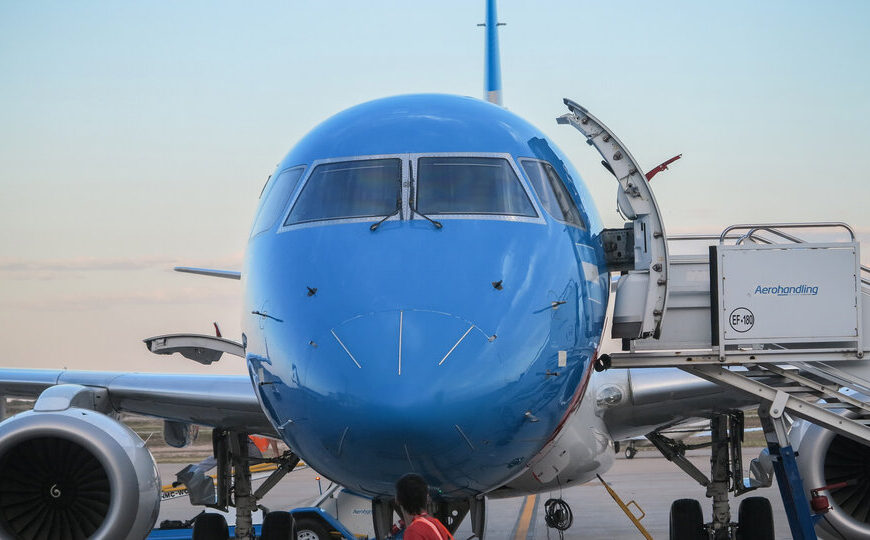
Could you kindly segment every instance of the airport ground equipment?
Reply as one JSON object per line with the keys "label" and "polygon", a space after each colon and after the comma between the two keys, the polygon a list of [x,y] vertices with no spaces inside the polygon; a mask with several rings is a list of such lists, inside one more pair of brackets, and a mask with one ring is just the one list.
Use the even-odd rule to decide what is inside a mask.
{"label": "airport ground equipment", "polygon": [[[832,483],[819,471],[805,487],[801,481],[801,471],[811,466],[798,464],[788,428],[792,418],[804,419],[830,433],[827,446],[809,445],[817,431],[807,438],[802,431],[798,442],[805,444],[800,463],[815,463],[818,470],[835,437],[858,441],[861,452],[870,442],[870,408],[864,396],[870,395],[870,368],[863,359],[866,349],[862,338],[870,325],[870,291],[859,262],[859,247],[850,228],[841,223],[813,223],[805,224],[753,224],[730,227],[715,237],[676,237],[671,242],[712,241],[716,244],[707,253],[671,256],[672,293],[660,340],[627,340],[623,351],[610,354],[609,363],[614,368],[676,367],[710,381],[757,397],[771,459],[795,538],[815,538],[814,525],[823,518],[822,528],[868,532],[864,507],[839,506],[836,500],[845,501],[845,493],[833,498],[832,510],[822,518],[811,515],[807,491]],[[733,528],[727,498],[728,491],[738,495],[754,487],[750,481],[727,483],[724,478],[742,476],[739,463],[742,428],[733,424],[721,431],[712,428],[713,467],[710,480],[688,469],[686,460],[679,460],[680,448],[653,432],[648,438],[669,458],[704,485],[714,502],[712,529],[721,532]],[[840,242],[808,243],[792,234],[794,229],[840,231],[846,239]],[[734,411],[724,411],[717,421],[723,425]],[[855,491],[850,485],[838,490]],[[720,456],[733,455],[729,461]]]}
{"label": "airport ground equipment", "polygon": [[[647,515],[638,504],[636,501],[632,500],[627,503],[625,503],[612,487],[608,485],[600,475],[596,475],[599,480],[605,488],[608,493],[614,500],[620,508],[632,522],[644,538],[648,540],[652,540],[652,537],[640,521]],[[632,504],[640,512],[640,516],[635,515],[631,508]]]}
{"label": "airport ground equipment", "polygon": [[[264,510],[262,524],[256,524],[251,527],[251,531],[258,540],[284,539],[297,537],[311,540],[340,538],[344,540],[366,540],[371,538],[371,521],[368,517],[367,512],[371,505],[371,500],[347,490],[336,484],[330,484],[320,497],[314,501],[310,507],[302,507],[285,510]],[[165,540],[185,540],[201,537],[213,540],[236,538],[238,527],[234,525],[226,526],[227,522],[223,514],[204,511],[190,520],[183,522],[163,522],[161,527],[153,530],[147,538]],[[213,534],[215,528],[228,531]],[[198,526],[205,524],[205,528],[199,532]],[[205,520],[199,521],[202,516],[207,516]],[[217,523],[224,524],[220,528]]]}
{"label": "airport ground equipment", "polygon": [[[299,508],[288,511],[274,511],[267,514],[262,525],[254,525],[252,531],[256,538],[263,540],[277,538],[295,538],[290,533],[294,528],[298,537],[307,540],[323,540],[339,538],[343,540],[367,540],[369,536],[353,534],[332,515],[320,508],[313,507]],[[190,540],[194,538],[194,530],[188,527],[175,529],[155,529],[147,536],[147,540]],[[228,526],[225,531],[229,538],[236,538],[237,526]],[[280,521],[280,530],[269,527]],[[202,536],[211,540],[226,536]],[[200,514],[207,516],[218,516],[223,519],[221,514]]]}
{"label": "airport ground equipment", "polygon": [[[851,440],[864,458],[870,443],[870,365],[863,359],[868,349],[864,341],[870,326],[870,269],[860,266],[860,247],[851,228],[843,223],[768,223],[733,225],[717,235],[666,236],[651,188],[630,153],[603,124],[574,102],[565,99],[569,112],[556,120],[577,128],[603,156],[603,163],[619,182],[617,201],[620,212],[630,221],[624,229],[605,230],[601,239],[612,271],[622,272],[615,289],[612,337],[622,339],[623,350],[599,358],[599,368],[675,367],[712,382],[756,397],[768,446],[767,468],[755,461],[752,476],[741,483],[742,412],[727,409],[713,415],[711,429],[711,474],[709,478],[684,458],[685,445],[652,431],[647,437],[667,457],[707,488],[707,496],[713,499],[713,521],[704,525],[711,538],[746,538],[748,522],[767,523],[768,509],[758,501],[741,504],[739,523],[731,520],[728,492],[739,495],[770,481],[770,467],[776,475],[794,539],[816,538],[814,526],[821,518],[833,534],[870,535],[870,501],[854,491],[857,479],[823,490],[834,482],[818,463],[831,451]],[[797,433],[802,448],[801,463],[816,463],[812,484],[805,487],[800,474],[811,465],[799,466],[788,430],[794,418],[814,425]],[[811,513],[807,495],[812,489],[817,497],[830,494],[831,508],[827,515]],[[675,256],[673,246],[703,242],[704,251]],[[838,241],[808,241],[800,236],[822,232],[838,235]],[[673,510],[684,517],[697,514],[688,502],[677,501]]]}

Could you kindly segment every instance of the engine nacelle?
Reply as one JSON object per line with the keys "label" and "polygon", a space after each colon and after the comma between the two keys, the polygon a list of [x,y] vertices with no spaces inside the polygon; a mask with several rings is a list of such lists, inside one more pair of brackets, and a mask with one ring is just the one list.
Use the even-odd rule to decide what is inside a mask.
{"label": "engine nacelle", "polygon": [[865,539],[870,537],[870,447],[805,421],[797,421],[793,427],[790,436],[792,443],[798,454],[797,460],[808,499],[810,490],[840,482],[853,481],[854,485],[819,493],[827,496],[832,509],[824,517],[817,526],[829,538]]}
{"label": "engine nacelle", "polygon": [[63,398],[43,399],[44,394],[37,403],[39,409],[22,413],[0,423],[0,538],[134,539],[140,540],[149,534],[158,516],[161,490],[159,475],[153,458],[140,437],[125,425],[97,411],[73,406],[76,401]]}

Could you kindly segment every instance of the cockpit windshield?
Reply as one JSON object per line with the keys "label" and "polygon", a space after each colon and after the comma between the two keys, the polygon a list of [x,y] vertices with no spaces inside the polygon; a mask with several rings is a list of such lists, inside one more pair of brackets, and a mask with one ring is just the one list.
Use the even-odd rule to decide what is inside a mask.
{"label": "cockpit windshield", "polygon": [[256,236],[272,227],[286,208],[289,197],[294,190],[304,170],[304,167],[297,167],[286,169],[268,183],[264,188],[263,202],[252,229],[251,236]]}
{"label": "cockpit windshield", "polygon": [[416,197],[416,210],[426,215],[459,214],[482,214],[537,217],[537,213],[514,170],[506,159],[485,157],[421,157],[418,161]]}
{"label": "cockpit windshield", "polygon": [[291,225],[313,221],[383,216],[396,212],[401,206],[402,161],[397,158],[387,158],[336,162],[320,164],[314,169],[296,201],[284,225]]}
{"label": "cockpit windshield", "polygon": [[534,188],[537,193],[542,205],[548,213],[557,220],[582,229],[586,228],[582,217],[565,185],[553,167],[549,163],[537,160],[525,159],[521,163]]}

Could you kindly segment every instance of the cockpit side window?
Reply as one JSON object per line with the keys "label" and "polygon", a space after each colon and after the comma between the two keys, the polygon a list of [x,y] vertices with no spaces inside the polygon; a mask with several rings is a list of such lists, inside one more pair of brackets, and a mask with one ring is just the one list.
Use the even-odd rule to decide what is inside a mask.
{"label": "cockpit side window", "polygon": [[282,170],[264,189],[263,201],[251,232],[252,237],[271,228],[285,208],[290,195],[294,190],[304,170],[304,166]]}
{"label": "cockpit side window", "polygon": [[401,200],[402,163],[400,159],[389,158],[325,163],[317,166],[312,172],[297,199],[284,225],[291,225],[315,221],[367,217],[386,216],[400,208]]}
{"label": "cockpit side window", "polygon": [[538,196],[544,209],[557,220],[586,230],[586,226],[581,215],[565,185],[553,167],[547,162],[535,160],[522,160],[522,165]]}
{"label": "cockpit side window", "polygon": [[481,214],[537,217],[537,213],[514,170],[505,158],[472,157],[422,157],[418,159],[416,201],[416,210],[427,215],[452,214]]}

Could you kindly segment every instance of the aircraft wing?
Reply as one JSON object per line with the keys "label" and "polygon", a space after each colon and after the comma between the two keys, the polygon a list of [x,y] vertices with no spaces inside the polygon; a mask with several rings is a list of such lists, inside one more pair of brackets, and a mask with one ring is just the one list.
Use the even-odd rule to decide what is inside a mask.
{"label": "aircraft wing", "polygon": [[113,409],[117,412],[127,412],[187,423],[223,428],[276,437],[277,434],[261,408],[249,376],[136,373],[54,370],[0,369],[0,394],[7,397],[37,398],[45,388],[60,384],[76,384],[107,389]]}
{"label": "aircraft wing", "polygon": [[614,440],[629,440],[636,437],[641,437],[654,430],[666,428],[695,419],[707,418],[714,412],[731,409],[744,409],[757,406],[760,401],[757,397],[704,380],[675,368],[648,368],[644,369],[613,369],[597,375],[599,392],[609,387],[618,389],[621,397],[618,403],[605,409],[603,417],[609,431]]}

